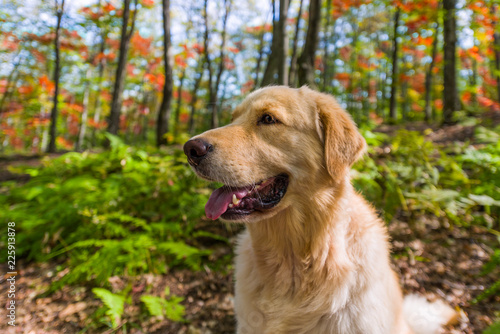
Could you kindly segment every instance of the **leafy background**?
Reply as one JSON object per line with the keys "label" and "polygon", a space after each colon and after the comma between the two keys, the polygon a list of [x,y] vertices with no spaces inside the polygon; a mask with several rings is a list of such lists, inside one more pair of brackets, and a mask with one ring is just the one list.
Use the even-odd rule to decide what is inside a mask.
{"label": "leafy background", "polygon": [[[273,40],[287,40],[288,50],[283,57],[289,70],[291,86],[297,86],[297,66],[306,50],[312,1],[291,0],[284,36],[277,35],[279,1],[172,1],[172,94],[162,94],[168,78],[162,56],[164,47],[160,0],[138,0],[129,5],[136,28],[129,21],[130,45],[125,55],[123,98],[116,135],[108,133],[121,48],[125,3],[117,0],[67,1],[60,20],[60,74],[56,75],[55,37],[58,2],[5,0],[0,4],[0,229],[6,231],[8,222],[16,222],[18,327],[28,333],[234,333],[233,248],[242,226],[209,221],[204,215],[204,206],[215,185],[198,180],[186,163],[181,146],[191,136],[211,128],[215,118],[221,126],[229,122],[231,111],[249,92],[263,85],[266,69],[273,60]],[[404,291],[444,299],[460,313],[460,321],[446,330],[451,333],[498,333],[500,312],[500,101],[500,42],[496,1],[453,1],[456,17],[456,105],[451,116],[446,116],[444,23],[454,15],[435,0],[405,1],[393,0],[339,1],[320,1],[318,37],[309,85],[335,96],[357,123],[370,148],[367,155],[353,167],[352,181],[387,223],[393,249],[393,263]],[[162,97],[170,95],[169,129],[158,138],[169,145],[154,146]],[[60,110],[55,122],[55,151],[50,154],[43,153],[49,150],[51,112],[56,104]],[[17,330],[2,323],[0,329],[9,333]],[[7,239],[1,238],[0,248],[7,249]],[[6,252],[0,252],[1,263],[6,263]],[[56,81],[61,89],[55,95]]]}

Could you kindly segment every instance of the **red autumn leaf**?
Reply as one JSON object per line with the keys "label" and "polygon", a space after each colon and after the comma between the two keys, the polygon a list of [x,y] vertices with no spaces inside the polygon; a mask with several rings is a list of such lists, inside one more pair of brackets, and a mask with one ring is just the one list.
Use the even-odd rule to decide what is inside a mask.
{"label": "red autumn leaf", "polygon": [[244,94],[252,90],[255,84],[254,80],[252,79],[249,80],[243,84],[241,89],[241,93]]}
{"label": "red autumn leaf", "polygon": [[44,88],[46,92],[51,93],[52,93],[55,88],[55,84],[46,76],[48,75],[44,75],[39,78],[39,84]]}
{"label": "red autumn leaf", "polygon": [[495,103],[492,100],[486,97],[482,96],[478,95],[480,96],[477,96],[477,100],[480,105],[484,107],[489,107],[493,105]]}
{"label": "red autumn leaf", "polygon": [[73,142],[62,137],[57,137],[56,141],[58,145],[62,146],[64,149],[71,150],[73,148],[74,144]]}
{"label": "red autumn leaf", "polygon": [[343,60],[347,60],[349,59],[352,52],[352,48],[349,46],[345,46],[339,49],[339,53],[340,55]]}
{"label": "red autumn leaf", "polygon": [[472,94],[470,92],[466,91],[462,96],[462,101],[466,103],[468,103],[472,100],[471,99]]}
{"label": "red autumn leaf", "polygon": [[138,54],[142,56],[146,56],[150,53],[151,45],[153,40],[152,36],[151,38],[143,38],[139,33],[135,33],[132,37],[131,40],[131,44],[133,52],[134,51]]}
{"label": "red autumn leaf", "polygon": [[174,61],[177,66],[182,68],[186,68],[187,66],[187,64],[182,56],[182,55],[179,54],[174,57]]}
{"label": "red autumn leaf", "polygon": [[116,7],[112,5],[112,4],[108,2],[109,3],[107,3],[102,7],[104,11],[108,13],[116,9]]}
{"label": "red autumn leaf", "polygon": [[436,108],[438,109],[442,109],[443,105],[443,103],[441,99],[439,99],[435,100],[435,104],[434,102]]}
{"label": "red autumn leaf", "polygon": [[337,73],[335,76],[335,78],[339,81],[346,81],[350,80],[350,75],[347,73]]}
{"label": "red autumn leaf", "polygon": [[187,123],[187,122],[189,119],[189,114],[187,113],[181,113],[179,119],[181,123]]}
{"label": "red autumn leaf", "polygon": [[29,94],[33,91],[33,87],[31,86],[21,86],[18,88],[18,92],[21,94]]}

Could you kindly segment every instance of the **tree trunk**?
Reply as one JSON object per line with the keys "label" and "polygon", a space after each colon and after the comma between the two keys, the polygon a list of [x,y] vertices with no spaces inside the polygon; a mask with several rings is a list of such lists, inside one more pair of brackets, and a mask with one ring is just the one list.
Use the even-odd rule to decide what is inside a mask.
{"label": "tree trunk", "polygon": [[383,72],[383,78],[381,78],[380,88],[381,92],[381,97],[379,107],[380,115],[385,122],[386,119],[386,112],[385,108],[387,104],[388,97],[387,96],[387,79],[389,75],[389,71],[388,67],[389,63],[387,60],[384,65]]}
{"label": "tree trunk", "polygon": [[49,134],[50,135],[49,144],[47,150],[48,153],[52,153],[56,151],[57,124],[58,108],[59,81],[60,71],[60,30],[65,0],[63,0],[59,6],[58,0],[56,0],[55,4],[57,21],[54,44],[55,50],[55,62],[54,79],[55,87],[53,101],[53,107],[51,113],[51,120]]}
{"label": "tree trunk", "polygon": [[[472,74],[471,81],[472,87],[471,102],[473,111],[474,111],[478,110],[477,89],[478,83],[478,79],[477,81],[478,75],[477,60],[473,58],[472,63]],[[474,116],[474,112],[468,112],[469,116]],[[498,88],[498,76],[497,78],[497,90]]]}
{"label": "tree trunk", "polygon": [[431,96],[433,76],[433,69],[435,64],[435,60],[437,55],[438,33],[439,24],[437,21],[435,27],[434,39],[432,45],[431,58],[431,62],[427,70],[425,80],[425,121],[429,123],[432,119],[432,111]]}
{"label": "tree trunk", "polygon": [[327,0],[326,17],[324,29],[324,44],[323,61],[323,65],[322,90],[325,92],[331,81],[331,77],[329,71],[329,65],[328,67],[329,57],[328,50],[330,35],[329,31],[330,27],[331,19],[331,0]]}
{"label": "tree trunk", "polygon": [[[497,101],[500,102],[500,34],[497,30],[497,23],[494,19],[492,23],[493,24],[494,34],[493,48],[495,56],[495,67],[496,73],[495,78],[496,76]],[[496,4],[493,4],[491,9],[492,13],[492,17],[495,17],[497,6]]]}
{"label": "tree trunk", "polygon": [[220,61],[218,71],[216,76],[216,80],[215,85],[213,88],[213,95],[210,101],[210,105],[212,109],[212,128],[218,127],[218,110],[217,105],[219,88],[222,75],[224,70],[225,62],[225,49],[227,30],[227,24],[228,18],[231,8],[231,0],[224,0],[225,14],[223,20],[223,28],[221,36],[220,55]]}
{"label": "tree trunk", "polygon": [[[145,112],[141,115],[142,119],[142,127],[141,131],[142,139],[145,144],[147,144],[148,140],[147,134],[148,132],[148,116],[149,112]],[[149,105],[149,93],[145,92],[143,96],[143,100],[142,105],[149,110],[148,103]]]}
{"label": "tree trunk", "polygon": [[[264,74],[262,81],[261,86],[265,86],[276,83],[283,85],[288,85],[287,59],[288,49],[288,36],[286,32],[288,11],[289,7],[289,0],[280,0],[279,16],[279,20],[273,19],[273,36],[271,48],[271,52],[268,58],[268,62]],[[273,12],[275,12],[275,1],[273,0]],[[277,79],[275,79],[276,73],[277,75]]]}
{"label": "tree trunk", "polygon": [[443,73],[444,77],[443,84],[443,124],[451,124],[455,121],[453,119],[454,113],[458,108],[457,102],[458,100],[458,95],[456,81],[456,23],[455,14],[456,0],[443,0],[443,5],[444,13],[443,17],[444,39],[444,69]]}
{"label": "tree trunk", "polygon": [[175,113],[174,137],[175,138],[177,138],[178,133],[180,124],[179,125],[181,107],[182,101],[182,97],[183,87],[185,76],[185,70],[184,68],[181,74],[180,81],[180,83],[177,92],[178,92],[176,108]]}
{"label": "tree trunk", "polygon": [[318,41],[318,37],[321,18],[321,0],[310,0],[309,11],[308,29],[307,32],[306,39],[302,53],[298,60],[298,76],[299,86],[308,85],[315,87],[314,73],[315,71],[315,57]]}
{"label": "tree trunk", "polygon": [[297,75],[297,59],[298,55],[297,51],[298,47],[298,38],[300,30],[300,23],[302,14],[303,6],[303,0],[300,0],[300,4],[299,9],[297,16],[295,27],[294,37],[292,47],[292,54],[290,63],[289,78],[289,83],[290,87],[296,87]]}
{"label": "tree trunk", "polygon": [[[100,123],[101,109],[101,97],[100,97],[102,82],[104,71],[104,65],[105,61],[104,59],[100,59],[98,67],[97,90],[94,103],[94,113],[93,120],[96,125]],[[107,35],[107,31],[103,31],[101,38],[102,39],[100,44],[99,53],[104,53],[106,44],[105,45]],[[96,141],[96,129],[95,126],[92,130],[91,141],[91,145],[95,147]]]}
{"label": "tree trunk", "polygon": [[200,59],[200,64],[198,67],[197,74],[191,95],[192,97],[190,104],[190,113],[189,128],[188,130],[191,135],[195,134],[194,133],[195,128],[195,124],[194,120],[196,111],[196,105],[198,98],[198,92],[201,82],[203,75],[202,70],[204,66],[202,59]]}
{"label": "tree trunk", "polygon": [[209,37],[208,18],[208,0],[204,0],[204,9],[203,13],[204,21],[204,48],[205,64],[207,68],[208,72],[208,87],[209,103],[208,107],[212,112],[212,128],[215,128],[214,123],[217,123],[217,118],[213,116],[213,111],[214,111],[213,107],[210,103],[210,101],[214,100],[214,88],[212,84],[213,80],[213,72],[212,65],[209,53],[209,41],[210,35]]}
{"label": "tree trunk", "polygon": [[259,81],[259,76],[260,76],[262,60],[264,55],[264,38],[265,32],[264,30],[260,33],[259,38],[258,55],[255,68],[254,75],[255,73],[254,83],[254,87],[256,87]]}
{"label": "tree trunk", "polygon": [[401,10],[398,6],[394,18],[394,32],[393,43],[392,66],[392,74],[391,91],[389,107],[389,121],[394,124],[397,120],[396,99],[397,92],[398,66],[398,50],[399,46],[398,41],[398,29]]}
{"label": "tree trunk", "polygon": [[222,24],[224,25],[221,34],[220,56],[219,54],[220,61],[216,75],[215,84],[213,81],[213,72],[211,60],[209,54],[209,41],[208,18],[207,8],[208,4],[208,0],[205,0],[204,5],[204,22],[205,28],[204,37],[205,61],[209,74],[208,86],[209,84],[209,101],[208,106],[211,113],[211,128],[215,128],[218,127],[218,110],[217,106],[218,96],[218,91],[222,74],[224,70],[225,47],[227,30],[227,23],[231,7],[231,0],[224,0],[225,11]]}
{"label": "tree trunk", "polygon": [[117,135],[120,123],[120,116],[122,104],[122,97],[125,81],[127,57],[130,42],[134,29],[137,11],[138,10],[137,5],[138,0],[134,0],[134,9],[131,21],[131,26],[128,30],[128,23],[130,15],[130,0],[124,0],[123,9],[123,19],[122,23],[121,34],[118,63],[116,71],[113,93],[110,113],[108,121],[108,127],[107,131],[112,134]]}
{"label": "tree trunk", "polygon": [[170,0],[162,0],[163,31],[164,29],[163,38],[163,42],[164,46],[163,53],[164,66],[165,82],[163,88],[163,97],[158,113],[157,120],[156,143],[158,147],[167,144],[166,134],[169,130],[169,122],[171,111],[171,105],[173,86],[172,72],[171,55],[171,34],[170,30],[171,26],[170,9]]}
{"label": "tree trunk", "polygon": [[403,81],[401,85],[401,98],[402,102],[401,109],[401,119],[403,123],[407,121],[409,111],[408,90],[408,73],[407,69],[408,69],[407,59],[403,57],[403,61],[402,72],[405,76],[406,77]]}
{"label": "tree trunk", "polygon": [[86,79],[84,92],[83,103],[83,109],[80,122],[80,127],[77,140],[75,146],[75,151],[81,151],[86,132],[87,121],[88,115],[88,110],[90,87],[90,73],[91,75],[90,65],[86,72],[85,79]]}

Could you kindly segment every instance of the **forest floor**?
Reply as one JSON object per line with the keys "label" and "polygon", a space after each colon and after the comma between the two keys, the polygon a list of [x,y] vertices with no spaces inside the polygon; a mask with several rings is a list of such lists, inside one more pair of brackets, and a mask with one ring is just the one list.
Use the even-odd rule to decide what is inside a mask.
{"label": "forest floor", "polygon": [[[443,227],[436,218],[428,217],[419,222],[420,235],[414,235],[407,222],[395,220],[389,226],[393,249],[393,267],[398,274],[405,294],[418,293],[431,299],[438,298],[444,299],[461,313],[460,323],[447,329],[444,333],[480,333],[492,323],[495,311],[500,311],[500,298],[494,297],[476,304],[470,302],[497,279],[491,276],[480,276],[481,268],[488,260],[496,241],[485,229],[474,227],[468,229]],[[147,320],[142,319],[139,307],[126,304],[125,311],[129,324],[128,333],[187,333],[192,334],[235,333],[235,324],[233,306],[234,294],[232,269],[225,273],[215,272],[205,267],[203,271],[195,272],[185,269],[174,269],[166,275],[143,275],[139,277],[113,277],[109,279],[114,290],[121,291],[128,283],[133,282],[132,299],[138,298],[148,285],[154,288],[148,293],[158,295],[168,286],[173,294],[184,297],[183,304],[186,308],[185,323],[178,323],[167,320],[151,318]],[[31,333],[35,334],[76,333],[87,327],[100,304],[94,297],[89,288],[81,286],[67,286],[47,298],[35,298],[46,289],[57,275],[57,263],[22,263],[17,266],[21,269],[16,283],[17,313],[17,328],[9,327],[4,320],[0,327],[1,333]],[[214,260],[232,254],[233,245],[220,243],[209,247],[214,250]],[[228,232],[222,224],[216,222],[213,231],[218,229],[220,234],[233,235],[233,243],[237,232]],[[88,328],[86,333],[113,333],[113,331],[105,331]],[[1,308],[0,317],[5,318],[5,308]]]}
{"label": "forest floor", "polygon": [[[61,263],[18,263],[19,273],[16,281],[17,327],[8,326],[5,320],[0,323],[0,333],[32,333],[36,334],[69,333],[184,333],[188,334],[235,333],[233,273],[231,267],[225,272],[216,272],[205,266],[201,271],[195,272],[185,269],[172,269],[165,275],[142,275],[138,277],[113,277],[109,279],[113,291],[121,291],[128,283],[132,285],[132,300],[138,299],[147,288],[149,294],[160,295],[168,285],[172,294],[183,297],[186,311],[185,322],[173,322],[165,319],[145,318],[137,302],[125,305],[125,319],[118,330],[99,330],[95,328],[95,312],[102,303],[94,297],[89,286],[66,286],[48,297],[36,298],[40,293],[47,289],[53,280],[64,273],[60,267]],[[459,323],[446,329],[444,333],[480,333],[492,323],[496,312],[500,312],[500,298],[494,296],[475,304],[471,301],[498,279],[492,275],[480,275],[482,267],[489,259],[499,241],[484,228],[476,226],[466,227],[448,226],[436,217],[427,215],[418,217],[416,221],[398,214],[389,225],[393,254],[393,268],[398,274],[405,294],[414,293],[425,295],[430,299],[437,298],[443,299],[461,314]],[[211,241],[204,246],[214,251],[209,261],[214,262],[232,256],[236,237],[241,230],[240,226],[229,229],[222,223],[201,221],[205,229],[229,237],[229,243]],[[429,137],[434,141],[444,143],[450,141],[466,141],[472,132],[466,127],[456,126],[432,132]],[[0,169],[20,161],[0,161]],[[0,304],[7,305],[6,292],[0,295]],[[0,310],[0,319],[6,319],[6,310],[3,306]],[[395,128],[386,127],[379,130],[388,133],[392,132]],[[35,158],[28,163],[35,165],[39,161]],[[0,283],[5,284],[6,277],[2,277]]]}

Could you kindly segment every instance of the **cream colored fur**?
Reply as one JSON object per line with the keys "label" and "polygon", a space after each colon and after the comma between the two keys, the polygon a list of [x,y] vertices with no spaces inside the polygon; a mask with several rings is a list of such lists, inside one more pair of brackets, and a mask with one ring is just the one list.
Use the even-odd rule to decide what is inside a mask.
{"label": "cream colored fur", "polygon": [[[214,150],[196,170],[200,176],[234,186],[241,186],[257,182],[282,173],[288,173],[290,181],[286,195],[276,207],[265,213],[256,213],[245,219],[247,230],[240,236],[237,248],[235,306],[239,334],[319,333],[400,334],[421,333],[422,328],[432,334],[448,321],[451,313],[425,317],[424,314],[433,313],[432,306],[422,313],[412,308],[433,305],[420,298],[410,300],[403,311],[403,299],[396,275],[390,268],[389,246],[386,225],[378,218],[373,209],[353,188],[349,179],[349,170],[353,162],[364,153],[365,143],[349,116],[340,107],[332,97],[305,88],[269,87],[254,92],[234,111],[232,123],[225,127],[209,131],[198,136],[213,145]],[[273,125],[258,125],[258,119],[265,113],[271,114],[281,122]],[[420,326],[412,331],[408,324]]]}

